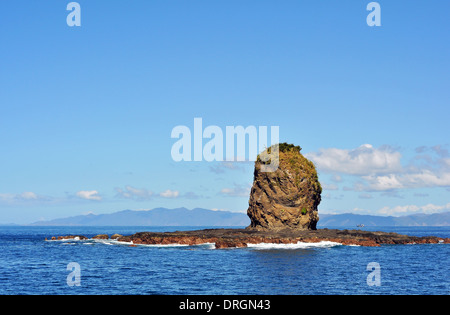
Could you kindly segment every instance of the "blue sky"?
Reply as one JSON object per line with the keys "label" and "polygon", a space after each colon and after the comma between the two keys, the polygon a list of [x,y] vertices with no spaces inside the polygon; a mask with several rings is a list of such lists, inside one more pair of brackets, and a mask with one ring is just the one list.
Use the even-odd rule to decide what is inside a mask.
{"label": "blue sky", "polygon": [[198,207],[246,212],[253,171],[252,163],[173,162],[171,130],[178,125],[193,127],[194,117],[202,117],[204,126],[280,126],[280,141],[301,145],[303,153],[316,163],[324,190],[319,213],[355,213],[389,215],[450,211],[450,156],[449,152],[450,50],[448,15],[450,8],[448,1],[378,1],[381,7],[381,27],[369,27],[366,22],[368,1],[270,1],[264,0],[228,1],[123,1],[78,1],[81,7],[81,28],[66,25],[66,2],[61,0],[31,1],[14,0],[0,2],[0,223],[24,223],[88,213],[109,213],[126,209],[149,209],[157,207]]}

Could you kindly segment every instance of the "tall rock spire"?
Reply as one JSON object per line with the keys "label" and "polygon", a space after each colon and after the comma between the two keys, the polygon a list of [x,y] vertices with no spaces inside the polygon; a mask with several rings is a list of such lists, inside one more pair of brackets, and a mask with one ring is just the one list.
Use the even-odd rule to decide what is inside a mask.
{"label": "tall rock spire", "polygon": [[[319,219],[318,212],[318,206],[321,200],[321,194],[322,190],[314,164],[303,156],[300,152],[301,147],[284,143],[282,144],[277,144],[279,151],[279,165],[278,169],[272,172],[262,172],[261,169],[264,163],[259,156],[255,163],[254,180],[249,201],[249,206],[247,213],[251,221],[249,229],[268,230],[294,229],[307,230],[315,230]],[[270,153],[274,146],[272,146],[260,154],[265,154]]]}

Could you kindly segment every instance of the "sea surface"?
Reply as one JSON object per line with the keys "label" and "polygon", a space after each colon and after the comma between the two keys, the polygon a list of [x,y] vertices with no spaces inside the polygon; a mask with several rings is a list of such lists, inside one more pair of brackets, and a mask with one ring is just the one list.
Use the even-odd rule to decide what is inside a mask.
{"label": "sea surface", "polygon": [[[388,245],[376,248],[370,247],[344,246],[332,243],[304,244],[281,246],[262,244],[247,248],[215,250],[213,244],[194,246],[141,246],[133,247],[108,241],[45,241],[46,237],[65,235],[83,235],[90,237],[103,233],[111,235],[115,233],[126,235],[144,231],[168,231],[202,229],[197,227],[31,227],[14,226],[10,227],[0,227],[0,294],[65,295],[113,295],[117,294],[200,295],[266,295],[391,294],[450,295],[450,244]],[[364,230],[396,232],[409,235],[450,237],[450,227],[377,227]],[[372,268],[374,262],[380,269]]]}

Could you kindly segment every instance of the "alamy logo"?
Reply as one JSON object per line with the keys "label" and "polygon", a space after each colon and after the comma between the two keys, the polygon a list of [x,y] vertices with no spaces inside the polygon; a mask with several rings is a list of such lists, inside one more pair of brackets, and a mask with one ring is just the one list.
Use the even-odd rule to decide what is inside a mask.
{"label": "alamy logo", "polygon": [[371,271],[367,277],[366,281],[368,286],[381,286],[381,267],[379,263],[375,262],[372,262],[368,264],[366,269],[367,271]]}
{"label": "alamy logo", "polygon": [[71,11],[68,15],[66,19],[67,25],[70,27],[77,26],[81,26],[81,8],[79,3],[75,2],[71,2],[67,5],[66,9],[67,11]]}
{"label": "alamy logo", "polygon": [[67,270],[70,271],[71,271],[67,277],[66,281],[68,286],[72,286],[70,287],[77,286],[81,286],[81,268],[79,264],[75,262],[72,262],[67,265]]}
{"label": "alamy logo", "polygon": [[[203,123],[202,118],[194,118],[194,128],[192,133],[190,128],[182,125],[174,127],[171,134],[171,138],[179,140],[174,143],[171,150],[172,159],[177,162],[184,161],[205,161],[209,162],[216,161],[255,161],[258,156],[258,152],[263,152],[269,147],[267,142],[268,134],[268,126],[262,126],[257,127],[253,126],[244,127],[242,126],[226,126],[225,134],[219,126],[210,125],[203,129]],[[270,151],[259,155],[259,159],[265,163],[262,167],[262,172],[272,172],[279,168],[279,153],[278,146],[272,146],[279,143],[279,126],[270,126],[270,136],[272,148]],[[204,144],[203,139],[211,139]]]}
{"label": "alamy logo", "polygon": [[375,26],[381,26],[381,7],[379,3],[377,2],[370,2],[367,6],[367,11],[371,11],[367,17],[366,21],[368,26],[372,27]]}

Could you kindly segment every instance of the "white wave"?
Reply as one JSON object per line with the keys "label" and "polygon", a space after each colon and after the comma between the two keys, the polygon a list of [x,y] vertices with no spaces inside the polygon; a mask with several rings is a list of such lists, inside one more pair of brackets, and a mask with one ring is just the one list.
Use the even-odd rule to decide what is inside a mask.
{"label": "white wave", "polygon": [[135,244],[136,246],[153,247],[185,247],[190,246],[186,244],[182,244],[174,243],[172,244]]}
{"label": "white wave", "polygon": [[248,244],[247,247],[249,248],[261,250],[274,249],[297,249],[320,248],[328,248],[343,245],[340,243],[328,241],[320,241],[322,242],[314,243],[309,243],[301,242],[290,244],[280,244],[270,243]]}
{"label": "white wave", "polygon": [[110,243],[114,245],[133,245],[133,242],[132,241],[128,242],[115,240],[110,240]]}
{"label": "white wave", "polygon": [[97,239],[91,239],[91,241],[93,241],[95,243],[99,243],[107,245],[113,245],[111,240]]}
{"label": "white wave", "polygon": [[87,240],[85,239],[80,239],[80,237],[76,236],[77,237],[69,238],[60,240],[58,241],[65,242],[83,242]]}
{"label": "white wave", "polygon": [[73,238],[52,239],[47,239],[44,241],[53,242],[61,242],[65,243],[78,242],[82,242],[87,240],[85,239],[80,239],[80,237],[75,237]]}
{"label": "white wave", "polygon": [[215,249],[215,243],[205,243],[189,245],[190,244],[182,244],[175,243],[171,244],[136,244],[136,246],[155,247],[203,247],[207,249]]}
{"label": "white wave", "polygon": [[162,248],[168,247],[166,248],[175,247],[187,247],[192,246],[199,247],[203,247],[207,249],[214,249],[215,247],[215,243],[205,243],[193,245],[183,244],[174,243],[172,244],[134,244],[133,241],[127,242],[114,240],[108,239],[110,240],[96,240],[97,243],[100,243],[108,245],[132,245],[146,247],[157,248],[161,247]]}
{"label": "white wave", "polygon": [[204,243],[200,244],[196,245],[196,246],[203,247],[207,249],[215,249],[215,243]]}

